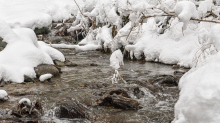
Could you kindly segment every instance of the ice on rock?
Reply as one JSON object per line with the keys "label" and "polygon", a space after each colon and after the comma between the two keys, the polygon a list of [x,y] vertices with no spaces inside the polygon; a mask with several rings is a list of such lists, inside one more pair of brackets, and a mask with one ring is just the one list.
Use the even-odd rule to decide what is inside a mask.
{"label": "ice on rock", "polygon": [[53,75],[51,74],[43,74],[45,75],[41,75],[39,78],[40,81],[42,82],[46,80],[51,78]]}
{"label": "ice on rock", "polygon": [[121,51],[119,50],[117,50],[113,52],[110,58],[110,65],[114,70],[118,70],[120,67],[120,65],[124,65],[123,60],[123,55]]}
{"label": "ice on rock", "polygon": [[197,19],[198,17],[198,13],[196,9],[196,7],[194,3],[190,1],[182,1],[178,2],[174,8],[175,15],[178,16],[180,22],[183,22],[183,25],[182,29],[184,30],[186,29],[189,22],[191,18]]}

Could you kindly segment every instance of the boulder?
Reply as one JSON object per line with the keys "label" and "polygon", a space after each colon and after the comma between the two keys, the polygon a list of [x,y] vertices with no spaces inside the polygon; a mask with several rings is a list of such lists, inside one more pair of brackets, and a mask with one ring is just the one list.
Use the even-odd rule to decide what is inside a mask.
{"label": "boulder", "polygon": [[86,108],[81,104],[77,101],[75,100],[69,100],[71,101],[66,101],[58,103],[55,112],[56,117],[61,118],[86,118]]}
{"label": "boulder", "polygon": [[40,65],[39,65],[33,69],[35,70],[37,76],[40,77],[42,75],[50,73],[51,74],[55,77],[59,75],[60,73],[59,69],[54,66],[55,65],[42,64]]}
{"label": "boulder", "polygon": [[101,99],[97,100],[97,104],[100,106],[113,106],[114,108],[125,109],[133,109],[131,110],[142,108],[139,106],[139,102],[136,100],[131,98],[127,93],[127,92],[121,89],[117,89],[119,90],[114,90],[109,93],[110,94],[105,94]]}

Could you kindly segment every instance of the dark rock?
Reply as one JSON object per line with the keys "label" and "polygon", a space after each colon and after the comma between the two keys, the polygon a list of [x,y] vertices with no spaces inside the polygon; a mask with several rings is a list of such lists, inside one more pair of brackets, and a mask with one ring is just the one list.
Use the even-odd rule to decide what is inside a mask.
{"label": "dark rock", "polygon": [[0,51],[4,50],[4,47],[0,47]]}
{"label": "dark rock", "polygon": [[57,60],[54,60],[54,64],[59,67],[64,67],[65,65],[65,63]]}
{"label": "dark rock", "polygon": [[169,75],[161,75],[159,76],[155,76],[150,80],[151,82],[149,83],[154,84],[160,84],[164,86],[178,86],[178,84],[175,78],[175,76]]}
{"label": "dark rock", "polygon": [[24,82],[35,82],[35,80],[25,75],[24,76]]}
{"label": "dark rock", "polygon": [[120,95],[121,95],[128,98],[131,98],[125,90],[119,89],[118,90],[114,90],[109,93],[111,95],[115,95],[113,94]]}
{"label": "dark rock", "polygon": [[39,77],[44,74],[48,74],[49,73],[53,75],[53,77],[54,77],[58,76],[60,72],[59,73],[58,67],[57,69],[54,65],[43,64],[39,65],[33,69],[35,70],[37,76]]}
{"label": "dark rock", "polygon": [[144,92],[139,89],[139,87],[134,88],[134,92],[133,90],[135,96],[139,99],[143,97],[144,97],[145,93],[144,95]]}
{"label": "dark rock", "polygon": [[137,101],[133,99],[128,95],[126,91],[120,89],[118,90],[111,91],[109,94],[104,94],[104,95],[101,99],[97,100],[97,104],[101,106],[112,106],[116,108],[123,109],[139,109],[140,107],[138,101]]}
{"label": "dark rock", "polygon": [[33,118],[37,118],[41,116],[43,111],[43,108],[40,102],[38,101],[31,102],[33,103],[30,105],[25,101],[23,102],[22,103],[17,105],[16,109],[12,111],[11,115],[12,115],[19,118],[26,117]]}
{"label": "dark rock", "polygon": [[98,64],[92,63],[91,62],[90,66],[98,66]]}
{"label": "dark rock", "polygon": [[0,87],[4,87],[6,82],[4,80],[0,80]]}
{"label": "dark rock", "polygon": [[0,47],[5,48],[7,44],[8,43],[4,42],[0,39]]}
{"label": "dark rock", "polygon": [[65,101],[57,104],[59,105],[56,107],[58,107],[55,112],[55,115],[59,118],[86,118],[86,109],[83,105],[78,102],[74,100],[70,100],[72,101]]}
{"label": "dark rock", "polygon": [[65,65],[69,67],[74,67],[79,66],[77,64],[73,63],[67,59],[65,61]]}
{"label": "dark rock", "polygon": [[49,33],[49,29],[45,27],[42,28],[38,29],[40,28],[35,28],[34,32],[35,32],[36,35],[44,34],[48,34]]}
{"label": "dark rock", "polygon": [[178,65],[173,65],[172,68],[175,69],[179,69],[181,67]]}
{"label": "dark rock", "polygon": [[79,66],[77,64],[73,63],[67,63],[66,66],[70,67],[74,67]]}

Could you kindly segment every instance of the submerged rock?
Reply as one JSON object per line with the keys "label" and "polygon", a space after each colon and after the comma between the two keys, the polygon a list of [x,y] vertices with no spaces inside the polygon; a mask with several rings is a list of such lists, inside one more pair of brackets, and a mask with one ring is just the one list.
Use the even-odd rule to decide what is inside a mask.
{"label": "submerged rock", "polygon": [[54,65],[42,64],[40,65],[39,65],[33,69],[35,70],[37,76],[40,77],[42,75],[50,73],[51,74],[55,77],[59,75],[60,72],[58,68],[57,69]]}
{"label": "submerged rock", "polygon": [[55,115],[59,118],[86,118],[86,108],[81,104],[77,101],[76,100],[72,100],[70,101],[66,101],[58,103],[57,106],[59,108],[56,108]]}
{"label": "submerged rock", "polygon": [[139,103],[137,100],[131,98],[127,93],[127,92],[121,89],[117,89],[119,90],[114,90],[109,93],[110,94],[105,94],[101,99],[97,101],[98,105],[103,106],[112,106],[116,108],[125,109],[138,109],[140,108]]}

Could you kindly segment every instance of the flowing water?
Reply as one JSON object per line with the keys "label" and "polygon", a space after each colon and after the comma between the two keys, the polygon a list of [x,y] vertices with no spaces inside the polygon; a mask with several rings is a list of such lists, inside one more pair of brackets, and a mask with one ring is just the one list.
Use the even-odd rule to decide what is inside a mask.
{"label": "flowing water", "polygon": [[[61,49],[67,59],[79,66],[73,67],[61,67],[62,73],[58,78],[52,78],[50,82],[40,83],[40,82],[21,84],[9,84],[4,87],[0,87],[8,92],[10,97],[9,101],[0,104],[0,120],[3,122],[25,122],[32,121],[45,122],[78,123],[90,122],[97,123],[137,123],[170,123],[174,117],[174,107],[179,95],[179,91],[177,86],[167,86],[155,81],[158,77],[171,75],[174,76],[174,70],[171,66],[158,63],[154,63],[142,61],[136,61],[124,60],[125,65],[120,68],[119,71],[122,77],[128,84],[124,84],[121,80],[116,84],[112,84],[111,78],[114,72],[109,65],[110,54],[105,54],[98,51],[78,52],[68,49]],[[139,102],[142,108],[137,110],[127,110],[112,108],[114,107],[100,106],[96,105],[97,100],[101,98],[105,92],[107,92],[114,89],[122,89],[128,92],[131,97]],[[18,101],[24,97],[32,100],[39,100],[42,104],[44,108],[44,113],[42,117],[37,119],[21,119],[8,116],[10,114],[10,110],[16,107]],[[67,119],[57,118],[54,111],[57,103],[64,101],[70,101],[72,100],[76,100],[86,107],[87,118],[83,119]],[[134,92],[134,88],[139,88],[141,93],[137,96]],[[180,68],[179,70],[185,71],[185,69]]]}

